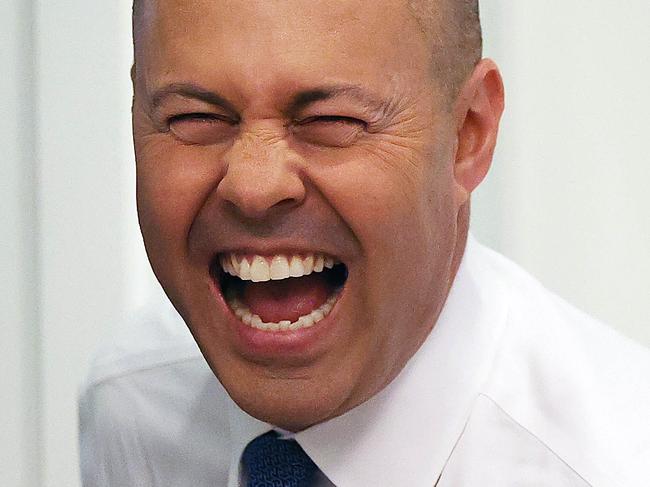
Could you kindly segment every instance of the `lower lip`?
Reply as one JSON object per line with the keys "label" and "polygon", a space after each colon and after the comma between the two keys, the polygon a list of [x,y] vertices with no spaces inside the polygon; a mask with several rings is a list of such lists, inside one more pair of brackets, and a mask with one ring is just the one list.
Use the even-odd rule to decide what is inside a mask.
{"label": "lower lip", "polygon": [[337,321],[336,317],[339,305],[345,293],[345,287],[339,291],[340,295],[329,314],[313,326],[292,331],[282,331],[276,332],[264,331],[245,324],[234,314],[228,305],[217,283],[211,278],[211,288],[216,297],[228,327],[233,333],[235,344],[242,354],[251,359],[278,359],[276,358],[308,360],[326,351],[330,342],[334,339]]}

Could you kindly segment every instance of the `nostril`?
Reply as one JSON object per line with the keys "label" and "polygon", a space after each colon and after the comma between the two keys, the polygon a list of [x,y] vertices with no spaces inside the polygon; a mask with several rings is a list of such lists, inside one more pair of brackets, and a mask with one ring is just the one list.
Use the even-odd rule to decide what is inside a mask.
{"label": "nostril", "polygon": [[270,209],[280,211],[284,210],[288,210],[294,207],[300,203],[301,202],[297,200],[292,198],[287,198],[274,204]]}
{"label": "nostril", "polygon": [[305,196],[305,190],[301,180],[291,182],[285,177],[285,181],[276,183],[269,182],[256,184],[244,183],[238,185],[223,180],[218,189],[218,195],[233,212],[246,219],[263,219],[272,214],[285,212],[301,204]]}
{"label": "nostril", "polygon": [[286,199],[269,206],[254,206],[250,204],[237,204],[230,201],[224,202],[226,206],[226,210],[230,212],[233,216],[243,221],[260,221],[273,219],[273,217],[288,213],[293,208],[298,205],[298,202]]}

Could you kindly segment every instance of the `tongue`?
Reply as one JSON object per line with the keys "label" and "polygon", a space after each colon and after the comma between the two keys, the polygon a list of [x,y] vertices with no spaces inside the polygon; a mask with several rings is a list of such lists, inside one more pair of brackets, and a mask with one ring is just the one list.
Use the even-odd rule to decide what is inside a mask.
{"label": "tongue", "polygon": [[316,309],[326,302],[331,291],[331,287],[326,281],[322,273],[315,273],[308,276],[297,278],[291,278],[278,281],[271,281],[259,283],[247,283],[242,296],[244,302],[251,312],[259,316],[263,321],[268,323],[286,320],[293,322]]}

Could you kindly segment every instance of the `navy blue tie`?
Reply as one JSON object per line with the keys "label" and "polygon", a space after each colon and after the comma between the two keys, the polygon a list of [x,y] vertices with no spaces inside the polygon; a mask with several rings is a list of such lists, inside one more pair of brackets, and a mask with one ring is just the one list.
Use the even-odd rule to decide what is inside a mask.
{"label": "navy blue tie", "polygon": [[313,487],[318,468],[295,440],[288,440],[280,439],[277,432],[272,431],[252,440],[245,449],[242,456],[242,462],[248,478],[247,487]]}

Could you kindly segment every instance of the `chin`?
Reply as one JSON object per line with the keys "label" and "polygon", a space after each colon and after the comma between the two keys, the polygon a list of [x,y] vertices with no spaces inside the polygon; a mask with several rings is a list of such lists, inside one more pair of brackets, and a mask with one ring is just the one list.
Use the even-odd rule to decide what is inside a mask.
{"label": "chin", "polygon": [[337,384],[330,380],[326,382],[301,378],[270,378],[262,379],[256,378],[254,387],[245,386],[243,381],[236,384],[230,384],[227,378],[222,378],[222,382],[232,398],[242,410],[259,420],[292,432],[297,432],[342,414],[347,409],[346,405],[349,399],[348,385]]}

